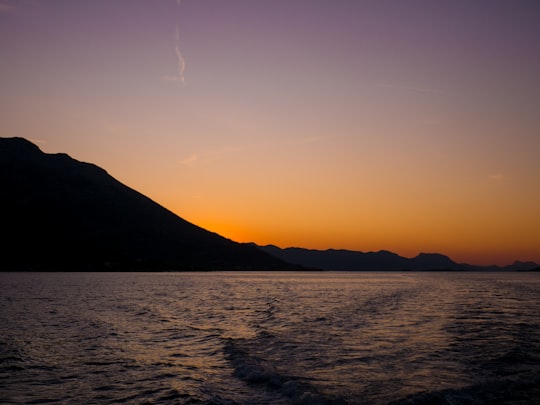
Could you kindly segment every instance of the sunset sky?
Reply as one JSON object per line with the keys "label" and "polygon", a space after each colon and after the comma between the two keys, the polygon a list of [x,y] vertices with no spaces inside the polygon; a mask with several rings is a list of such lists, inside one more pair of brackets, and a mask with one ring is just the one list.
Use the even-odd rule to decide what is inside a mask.
{"label": "sunset sky", "polygon": [[443,252],[456,261],[478,264],[508,264],[517,259],[540,261],[540,1],[510,0],[83,0],[0,0],[0,137],[22,136],[38,144],[45,153],[65,152],[76,159],[97,164],[114,176],[187,220],[236,241],[322,249],[341,248],[368,251],[389,250],[410,258],[421,252]]}

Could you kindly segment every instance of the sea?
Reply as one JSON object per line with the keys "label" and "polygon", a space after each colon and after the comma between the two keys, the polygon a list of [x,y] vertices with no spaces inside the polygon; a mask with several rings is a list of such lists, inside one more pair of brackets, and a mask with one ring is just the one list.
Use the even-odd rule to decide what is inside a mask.
{"label": "sea", "polygon": [[540,404],[540,273],[426,272],[231,272],[119,273],[52,273],[0,273],[0,404],[448,404]]}

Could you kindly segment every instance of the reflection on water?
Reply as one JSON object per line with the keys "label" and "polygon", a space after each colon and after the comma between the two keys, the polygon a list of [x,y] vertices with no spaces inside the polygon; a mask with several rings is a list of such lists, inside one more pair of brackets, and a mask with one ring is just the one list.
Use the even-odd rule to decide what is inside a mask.
{"label": "reflection on water", "polygon": [[126,273],[4,273],[0,275],[0,399],[6,403],[115,403],[119,402],[180,403],[283,403],[529,403],[540,397],[540,276],[532,273],[164,273],[156,274]]}

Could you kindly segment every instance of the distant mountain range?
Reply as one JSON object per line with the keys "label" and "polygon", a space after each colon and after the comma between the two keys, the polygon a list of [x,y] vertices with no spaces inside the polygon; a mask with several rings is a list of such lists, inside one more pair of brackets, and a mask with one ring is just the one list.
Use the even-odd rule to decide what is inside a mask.
{"label": "distant mountain range", "polygon": [[351,271],[370,270],[375,271],[398,270],[414,270],[418,271],[435,270],[474,271],[521,271],[540,270],[539,265],[533,262],[521,262],[517,261],[511,265],[502,267],[496,266],[478,266],[455,262],[448,257],[438,253],[422,253],[413,258],[406,258],[388,251],[369,252],[365,253],[357,251],[331,249],[327,250],[312,250],[294,247],[282,249],[272,245],[258,246],[261,250],[290,263],[296,264],[308,268],[315,268],[323,270],[342,271]]}
{"label": "distant mountain range", "polygon": [[0,138],[0,221],[2,236],[0,251],[0,270],[5,271],[80,271],[187,270],[297,270],[302,269],[345,270],[529,270],[539,266],[534,263],[517,263],[506,267],[481,267],[455,263],[447,257],[439,254],[424,254],[408,259],[387,251],[365,253],[343,250],[320,251],[295,248],[281,249],[277,247],[237,243],[188,222],[141,194],[117,181],[104,170],[92,164],[79,162],[64,154],[45,154],[33,143],[21,138]]}
{"label": "distant mountain range", "polygon": [[21,138],[0,138],[0,219],[2,238],[0,254],[0,270],[149,270],[288,269],[296,268],[248,244],[239,244],[187,222],[148,198],[119,182],[95,165],[77,161],[64,154],[46,154],[31,142]]}

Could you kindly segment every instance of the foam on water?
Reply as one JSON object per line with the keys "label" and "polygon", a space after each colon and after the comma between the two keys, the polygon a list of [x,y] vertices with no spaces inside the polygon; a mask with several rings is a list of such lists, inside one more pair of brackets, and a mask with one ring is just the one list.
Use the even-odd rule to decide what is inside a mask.
{"label": "foam on water", "polygon": [[413,404],[532,403],[540,396],[540,276],[532,273],[458,273],[109,273],[1,273],[0,278],[0,403],[147,403],[282,404],[409,403]]}

